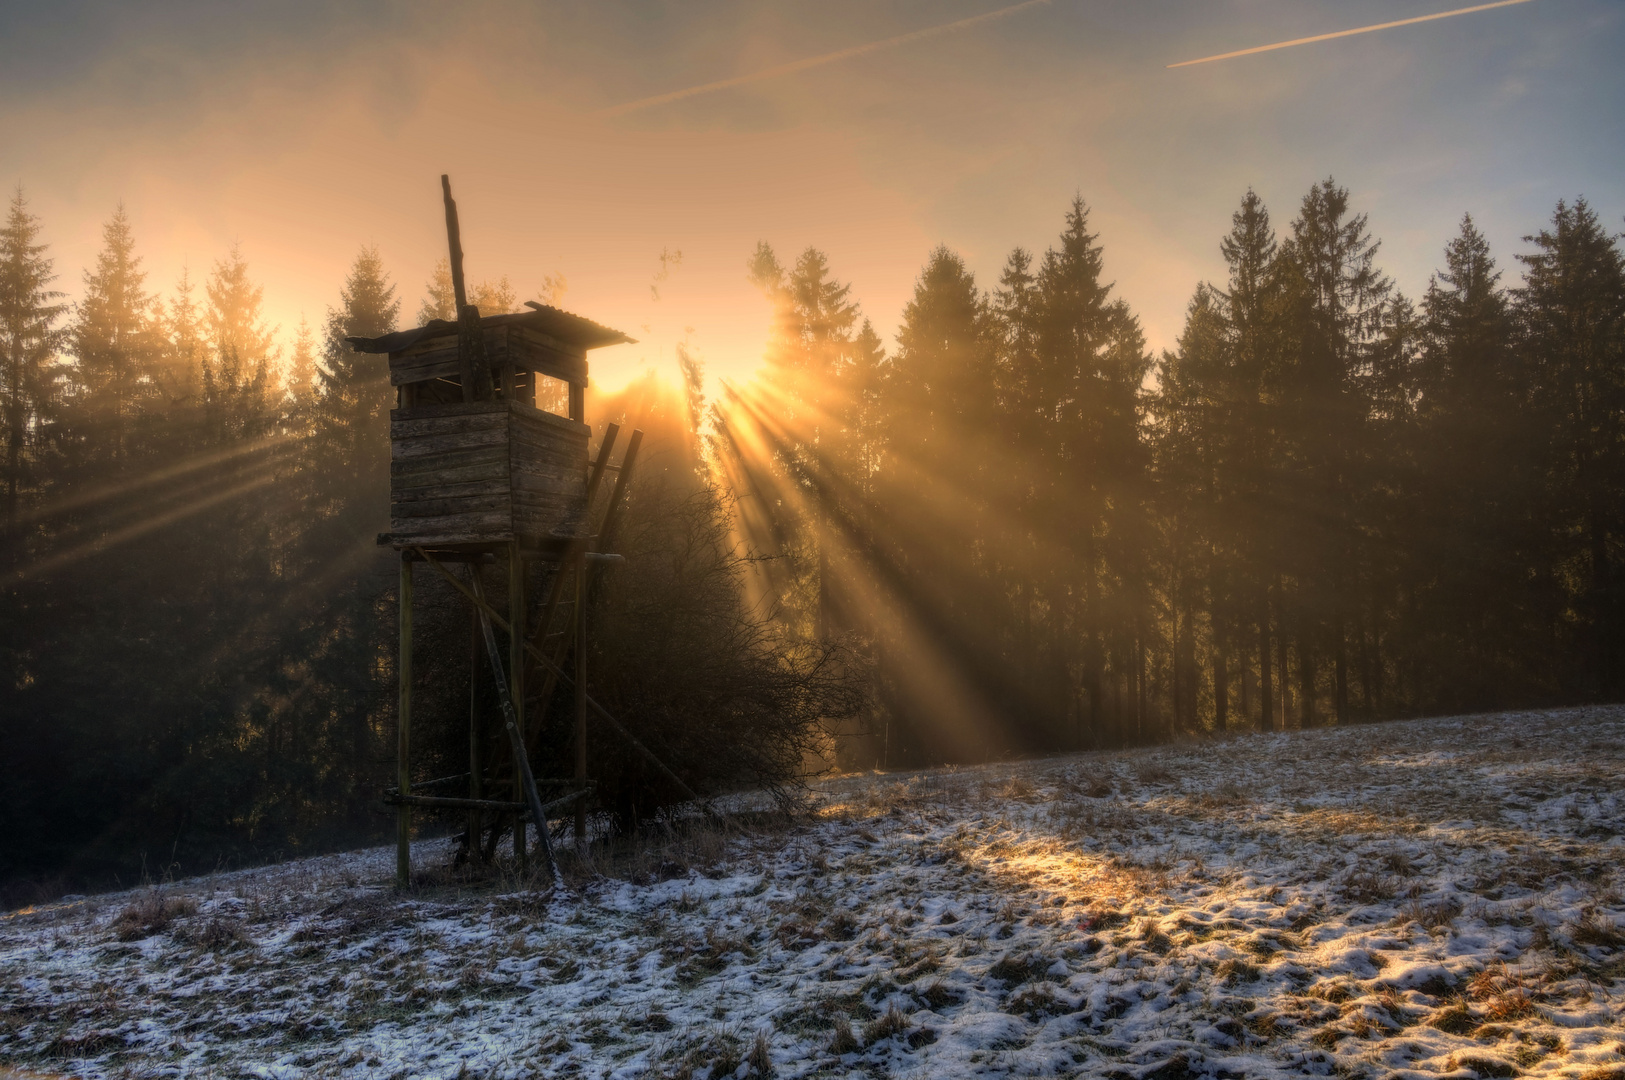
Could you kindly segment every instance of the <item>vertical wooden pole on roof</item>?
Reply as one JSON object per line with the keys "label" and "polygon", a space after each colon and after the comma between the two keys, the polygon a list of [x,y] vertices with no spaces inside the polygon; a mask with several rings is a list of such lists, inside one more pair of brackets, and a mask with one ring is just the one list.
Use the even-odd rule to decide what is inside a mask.
{"label": "vertical wooden pole on roof", "polygon": [[[574,695],[575,717],[575,779],[578,790],[585,787],[587,779],[587,706],[586,701],[587,589],[586,558],[583,552],[576,567]],[[586,799],[582,796],[575,801],[574,838],[579,853],[584,850],[586,842]]]}
{"label": "vertical wooden pole on roof", "polygon": [[[510,649],[508,672],[510,696],[512,700],[519,737],[518,746],[524,746],[524,666],[525,662],[524,645],[525,610],[524,587],[524,565],[518,541],[510,541],[508,547],[508,610]],[[515,853],[522,871],[525,867],[527,855],[525,840],[526,829],[524,815],[520,812],[515,819]],[[516,793],[522,771],[519,763],[515,761]],[[546,821],[537,821],[536,826],[540,831],[547,828]]]}
{"label": "vertical wooden pole on roof", "polygon": [[[398,792],[403,798],[410,795],[410,740],[412,661],[412,564],[410,552],[401,551],[398,599],[399,640],[398,668],[399,688],[397,736],[397,772]],[[397,856],[396,879],[398,888],[408,888],[410,883],[411,810],[403,801],[397,811]]]}
{"label": "vertical wooden pole on roof", "polygon": [[[471,608],[470,615],[471,630],[469,642],[469,766],[470,773],[469,797],[476,800],[482,798],[481,770],[481,736],[478,705],[478,664],[481,632],[478,611]],[[482,824],[480,810],[470,807],[467,818],[469,860],[480,862],[483,850],[481,844]],[[471,573],[479,573],[478,562],[471,563]]]}
{"label": "vertical wooden pole on roof", "polygon": [[448,238],[449,260],[459,332],[459,363],[464,403],[490,400],[492,396],[490,369],[485,359],[483,333],[477,308],[467,303],[463,266],[463,253],[460,243],[460,228],[456,204],[451,194],[448,175],[441,176]]}

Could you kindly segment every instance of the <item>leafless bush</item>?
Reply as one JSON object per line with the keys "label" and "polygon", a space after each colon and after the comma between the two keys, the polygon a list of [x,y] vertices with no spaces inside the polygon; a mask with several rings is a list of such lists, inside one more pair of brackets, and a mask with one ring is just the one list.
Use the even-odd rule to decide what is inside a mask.
{"label": "leafless bush", "polygon": [[[786,796],[803,775],[805,762],[827,748],[829,723],[855,715],[864,701],[853,655],[840,644],[800,640],[768,611],[747,605],[748,556],[735,545],[727,501],[718,490],[670,476],[644,476],[633,489],[619,545],[627,562],[606,573],[591,614],[589,672],[593,695],[692,789],[705,794],[752,785]],[[589,754],[599,802],[624,827],[633,827],[686,798],[681,790],[607,725],[594,724]],[[544,773],[567,775],[573,716],[569,694],[560,690],[545,717],[545,745],[555,748],[556,759],[542,764]]]}

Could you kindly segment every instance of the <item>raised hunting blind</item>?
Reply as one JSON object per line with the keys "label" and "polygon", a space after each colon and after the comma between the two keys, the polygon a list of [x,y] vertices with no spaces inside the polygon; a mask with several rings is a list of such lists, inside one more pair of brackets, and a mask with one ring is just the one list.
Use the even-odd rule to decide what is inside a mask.
{"label": "raised hunting blind", "polygon": [[353,340],[356,350],[388,354],[391,384],[397,388],[399,407],[391,412],[391,538],[397,544],[457,545],[519,542],[532,546],[578,538],[585,527],[590,431],[583,420],[588,349],[633,341],[627,335],[558,309],[537,305],[533,311],[478,318],[480,351],[490,392],[486,399],[465,400],[458,324],[440,321],[379,338]]}
{"label": "raised hunting blind", "polygon": [[[586,842],[586,809],[591,793],[586,751],[588,710],[691,797],[693,792],[586,692],[586,600],[591,570],[620,558],[607,552],[643,434],[634,430],[619,465],[610,464],[619,428],[605,424],[594,457],[584,411],[589,350],[633,339],[583,317],[532,302],[529,311],[483,316],[466,299],[457,213],[447,177],[442,179],[457,322],[441,321],[380,337],[347,339],[357,352],[386,355],[398,406],[391,411],[390,530],[377,539],[400,553],[397,784],[385,797],[397,807],[397,884],[409,886],[413,807],[465,811],[467,856],[490,859],[501,831],[512,827],[516,858],[526,859],[525,821],[534,823],[545,863],[558,876],[547,820],[553,812],[574,808],[576,843]],[[427,563],[469,602],[471,614],[468,772],[417,782],[412,779],[413,567]],[[544,708],[560,684],[574,688],[574,775],[537,779],[529,764],[537,732],[526,732],[526,699]],[[489,670],[502,712],[502,732],[484,724],[474,684]],[[501,612],[484,591],[484,566],[506,570],[507,603]],[[538,564],[546,599],[526,595],[531,569]],[[608,472],[618,473],[608,500],[597,497]],[[508,635],[506,665],[497,644],[498,630]],[[544,804],[539,793],[544,788],[564,793]],[[450,568],[464,563],[466,579]]]}

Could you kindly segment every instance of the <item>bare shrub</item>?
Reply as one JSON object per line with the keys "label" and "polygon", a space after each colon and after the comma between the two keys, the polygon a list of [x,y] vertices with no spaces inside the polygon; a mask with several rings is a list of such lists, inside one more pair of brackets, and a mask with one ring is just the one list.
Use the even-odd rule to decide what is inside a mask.
{"label": "bare shrub", "polygon": [[[804,773],[804,762],[826,748],[829,724],[855,715],[863,704],[855,657],[844,645],[800,640],[767,612],[750,607],[744,598],[749,561],[732,536],[733,516],[725,494],[677,468],[658,475],[647,462],[630,494],[620,546],[627,562],[602,578],[603,589],[593,611],[589,670],[614,674],[593,688],[595,696],[692,788],[705,794],[750,785],[785,794]],[[591,753],[599,803],[628,828],[685,796],[605,725],[595,725]],[[571,695],[561,687],[546,716],[544,746],[557,747],[560,759],[543,766],[553,774],[567,775],[574,717]]]}

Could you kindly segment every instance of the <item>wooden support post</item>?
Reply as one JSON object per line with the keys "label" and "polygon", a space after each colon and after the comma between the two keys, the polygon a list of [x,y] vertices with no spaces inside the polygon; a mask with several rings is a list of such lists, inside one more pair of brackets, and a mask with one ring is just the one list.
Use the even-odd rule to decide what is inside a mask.
{"label": "wooden support post", "polygon": [[[584,789],[587,781],[587,706],[586,701],[587,589],[586,560],[584,554],[576,568],[574,695],[575,717],[575,779]],[[586,812],[585,799],[575,803],[574,835],[578,853],[584,852],[586,844]]]}
{"label": "wooden support post", "polygon": [[[469,799],[477,801],[482,799],[481,778],[481,746],[482,736],[478,703],[478,664],[481,633],[478,612],[470,611],[469,663]],[[479,807],[470,807],[467,816],[468,849],[470,861],[479,862],[483,852],[481,841],[483,823]],[[476,563],[471,568],[471,573],[478,574],[480,569]]]}
{"label": "wooden support post", "polygon": [[[585,700],[590,711],[623,738],[642,756],[671,780],[677,788],[714,818],[719,817],[709,803],[698,795],[605,708],[588,694]],[[486,601],[476,577],[473,591],[455,577],[438,559],[420,547],[410,549],[440,573],[457,590],[482,614],[482,632],[487,631],[486,622],[507,632],[509,625]],[[569,685],[573,685],[573,681],[554,660],[530,643],[525,642],[526,651]],[[488,648],[492,656],[496,655],[493,644]],[[505,687],[507,682],[503,678],[498,684]],[[487,641],[492,642],[495,638],[487,636]],[[527,782],[535,786],[533,778]]]}
{"label": "wooden support post", "polygon": [[[546,807],[541,803],[536,783],[529,766],[527,753],[519,733],[514,705],[508,692],[507,677],[504,672],[493,629],[494,616],[484,598],[479,578],[475,576],[472,580],[475,589],[470,596],[480,617],[481,629],[515,762],[516,784],[530,809],[537,828],[539,844],[545,864],[551,873],[556,886],[562,888],[564,883],[554,855],[547,823]],[[448,578],[461,589],[461,584],[448,574]]]}
{"label": "wooden support post", "polygon": [[[524,566],[518,542],[509,542],[508,554],[509,570],[508,592],[509,648],[509,690],[515,714],[515,722],[520,738],[520,746],[524,745],[525,726],[524,707],[524,634],[525,617],[524,594]],[[520,864],[521,871],[525,870],[527,846],[524,841],[525,827],[523,816],[515,820],[515,854]],[[537,822],[538,830],[545,830],[546,822]]]}
{"label": "wooden support post", "polygon": [[586,390],[584,386],[571,383],[569,389],[569,418],[583,423],[585,422],[584,394]]}
{"label": "wooden support post", "polygon": [[[411,788],[410,767],[410,736],[412,668],[412,562],[407,552],[402,551],[400,558],[398,602],[399,646],[397,663],[399,682],[397,729],[397,781],[400,792],[409,792]],[[396,886],[403,889],[410,887],[410,872],[411,810],[404,804],[397,809],[397,853]]]}

